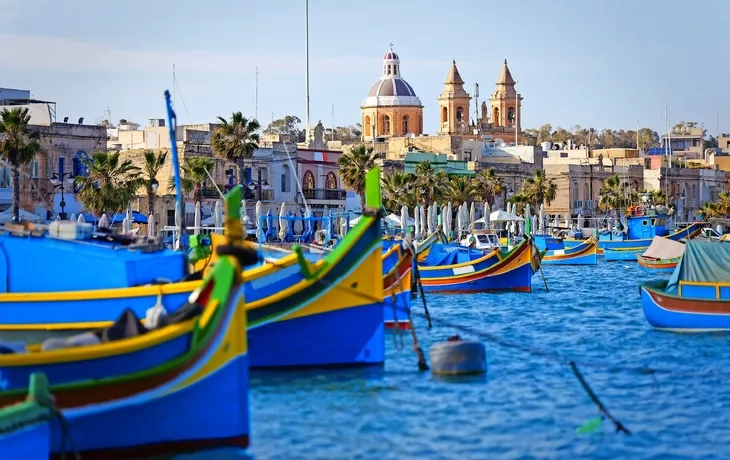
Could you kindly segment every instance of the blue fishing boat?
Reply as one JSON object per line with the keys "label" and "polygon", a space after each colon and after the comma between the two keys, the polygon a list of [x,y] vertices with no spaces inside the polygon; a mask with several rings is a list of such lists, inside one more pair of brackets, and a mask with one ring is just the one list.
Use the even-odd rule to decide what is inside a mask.
{"label": "blue fishing boat", "polygon": [[[83,458],[119,458],[142,457],[228,445],[245,448],[249,443],[247,327],[240,273],[243,265],[249,264],[259,256],[240,245],[240,222],[235,211],[231,211],[226,224],[231,244],[218,248],[222,256],[184,306],[175,314],[160,317],[155,327],[145,328],[128,309],[110,328],[64,339],[49,339],[41,344],[0,355],[0,367],[5,390],[0,392],[0,408],[22,399],[22,386],[31,372],[41,371],[48,377],[55,406],[61,410],[65,423],[52,425],[52,454],[59,455],[66,447],[66,431],[73,433],[74,447]],[[241,191],[229,195],[229,201],[238,206]]]}
{"label": "blue fishing boat", "polygon": [[669,281],[658,281],[642,284],[640,288],[644,316],[653,328],[682,331],[730,330],[730,244],[705,241],[686,241],[685,250]]}
{"label": "blue fishing boat", "polygon": [[418,263],[423,289],[428,292],[474,292],[507,291],[530,292],[532,276],[539,265],[539,253],[530,239],[525,239],[505,254],[497,250],[488,253],[455,245],[447,245],[433,244],[425,262]]}
{"label": "blue fishing boat", "polygon": [[541,263],[544,265],[596,265],[598,258],[598,251],[597,242],[592,238],[572,247],[566,248],[564,242],[561,238],[557,238],[546,235],[533,235],[536,247],[542,251]]}
{"label": "blue fishing boat", "polygon": [[409,245],[402,241],[384,241],[383,258],[383,268],[384,276],[383,280],[384,294],[383,303],[385,323],[386,328],[409,329],[410,325],[409,313],[411,306],[412,271],[413,255]]}
{"label": "blue fishing boat", "polygon": [[650,245],[654,237],[658,236],[677,241],[684,239],[690,239],[699,234],[700,228],[697,223],[693,223],[686,227],[673,233],[669,233],[665,223],[668,216],[650,213],[646,215],[640,210],[635,210],[633,215],[626,216],[627,226],[627,231],[618,235],[614,232],[599,236],[598,246],[603,249],[606,260],[636,261],[636,255],[644,252]]}
{"label": "blue fishing boat", "polygon": [[51,454],[51,421],[54,417],[52,406],[52,397],[48,391],[47,378],[42,374],[36,373],[31,375],[28,393],[26,400],[0,409],[0,453],[3,458],[14,459],[49,459]]}

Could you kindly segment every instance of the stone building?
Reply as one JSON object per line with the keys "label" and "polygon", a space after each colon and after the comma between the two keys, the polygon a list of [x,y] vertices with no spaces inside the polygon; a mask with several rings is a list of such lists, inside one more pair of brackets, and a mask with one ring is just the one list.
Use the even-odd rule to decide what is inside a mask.
{"label": "stone building", "polygon": [[413,89],[401,76],[401,66],[399,56],[394,52],[391,44],[390,49],[383,58],[382,76],[373,86],[361,106],[363,133],[364,139],[372,141],[374,137],[388,136],[393,137],[411,134],[420,135],[423,131],[423,105]]}

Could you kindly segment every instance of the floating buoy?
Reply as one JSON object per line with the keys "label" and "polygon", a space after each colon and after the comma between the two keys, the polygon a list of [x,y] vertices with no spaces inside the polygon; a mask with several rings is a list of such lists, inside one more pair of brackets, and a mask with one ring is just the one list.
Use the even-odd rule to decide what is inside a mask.
{"label": "floating buoy", "polygon": [[429,351],[431,362],[432,373],[438,375],[467,375],[482,374],[486,373],[487,368],[486,357],[486,347],[480,342],[462,340],[458,335],[449,338],[446,342],[438,343],[431,346]]}

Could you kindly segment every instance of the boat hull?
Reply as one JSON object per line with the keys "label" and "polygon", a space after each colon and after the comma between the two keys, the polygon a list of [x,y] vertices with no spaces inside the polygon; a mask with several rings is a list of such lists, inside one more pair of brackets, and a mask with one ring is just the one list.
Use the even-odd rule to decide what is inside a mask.
{"label": "boat hull", "polygon": [[641,294],[642,308],[646,319],[653,328],[660,329],[682,331],[693,331],[697,332],[713,330],[730,330],[730,299],[694,298],[681,297],[663,292],[665,283],[648,283],[641,286]]}
{"label": "boat hull", "polygon": [[14,459],[49,459],[51,452],[51,426],[49,421],[43,421],[28,425],[0,435],[0,452],[3,458]]}
{"label": "boat hull", "polygon": [[597,252],[597,243],[590,241],[574,247],[562,250],[548,250],[541,259],[542,265],[596,265],[598,257]]}
{"label": "boat hull", "polygon": [[635,255],[639,264],[643,267],[651,270],[657,272],[673,272],[679,262],[679,258],[669,259],[649,259],[644,257],[640,254]]}
{"label": "boat hull", "polygon": [[[508,291],[531,292],[531,280],[535,270],[537,253],[532,244],[526,241],[516,248],[503,259],[499,260],[496,253],[488,255],[489,259],[471,264],[460,264],[451,266],[435,267],[439,270],[426,270],[419,267],[424,291],[448,293]],[[479,263],[488,263],[485,269],[480,268]],[[451,275],[443,276],[451,270]],[[434,277],[432,273],[439,275]]]}
{"label": "boat hull", "polygon": [[645,252],[646,248],[618,249],[608,249],[608,248],[604,250],[604,257],[606,261],[637,261],[636,257],[642,253]]}

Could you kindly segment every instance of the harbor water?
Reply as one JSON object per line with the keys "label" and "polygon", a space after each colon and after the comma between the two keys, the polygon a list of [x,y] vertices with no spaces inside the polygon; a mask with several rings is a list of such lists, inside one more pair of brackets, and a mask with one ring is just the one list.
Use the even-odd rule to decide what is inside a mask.
{"label": "harbor water", "polygon": [[[642,315],[638,287],[639,282],[669,276],[652,273],[632,262],[601,262],[596,266],[550,266],[543,268],[550,292],[546,290],[539,272],[533,277],[533,293],[428,295],[427,299],[434,326],[427,330],[420,298],[413,303],[417,336],[423,349],[454,335],[485,342],[488,351],[488,375],[457,378],[433,377],[430,372],[419,372],[409,332],[388,335],[385,368],[350,370],[253,371],[251,377],[251,446],[245,453],[229,450],[183,455],[174,458],[207,459],[247,458],[260,459],[393,459],[416,458],[461,459],[498,458],[502,459],[553,458],[709,459],[730,457],[730,357],[726,333],[683,334],[651,330]],[[582,374],[609,411],[632,432],[631,436],[619,433],[608,419],[593,433],[579,435],[575,430],[600,414],[567,363],[575,359]],[[498,344],[478,336],[438,324],[440,320],[462,325],[520,344],[519,349]],[[656,374],[614,368],[658,368]]]}
{"label": "harbor water", "polygon": [[[533,277],[533,293],[430,295],[428,301],[432,317],[467,326],[587,364],[579,369],[610,412],[632,432],[631,436],[618,433],[608,419],[592,434],[577,434],[575,429],[600,414],[566,363],[485,341],[488,353],[487,377],[439,378],[418,370],[409,335],[404,336],[405,348],[398,350],[389,334],[386,367],[380,371],[255,372],[252,377],[252,445],[247,454],[258,459],[281,458],[366,458],[391,459],[414,458],[727,458],[730,454],[730,358],[726,333],[682,334],[652,330],[643,318],[637,283],[659,277],[634,263],[618,262],[585,267],[556,266],[543,268],[550,292],[544,288],[539,272]],[[415,325],[423,349],[458,332],[463,338],[480,339],[436,324],[430,332],[420,318]],[[670,375],[610,370],[610,366],[649,367],[676,372]],[[413,311],[423,311],[416,302]]]}

